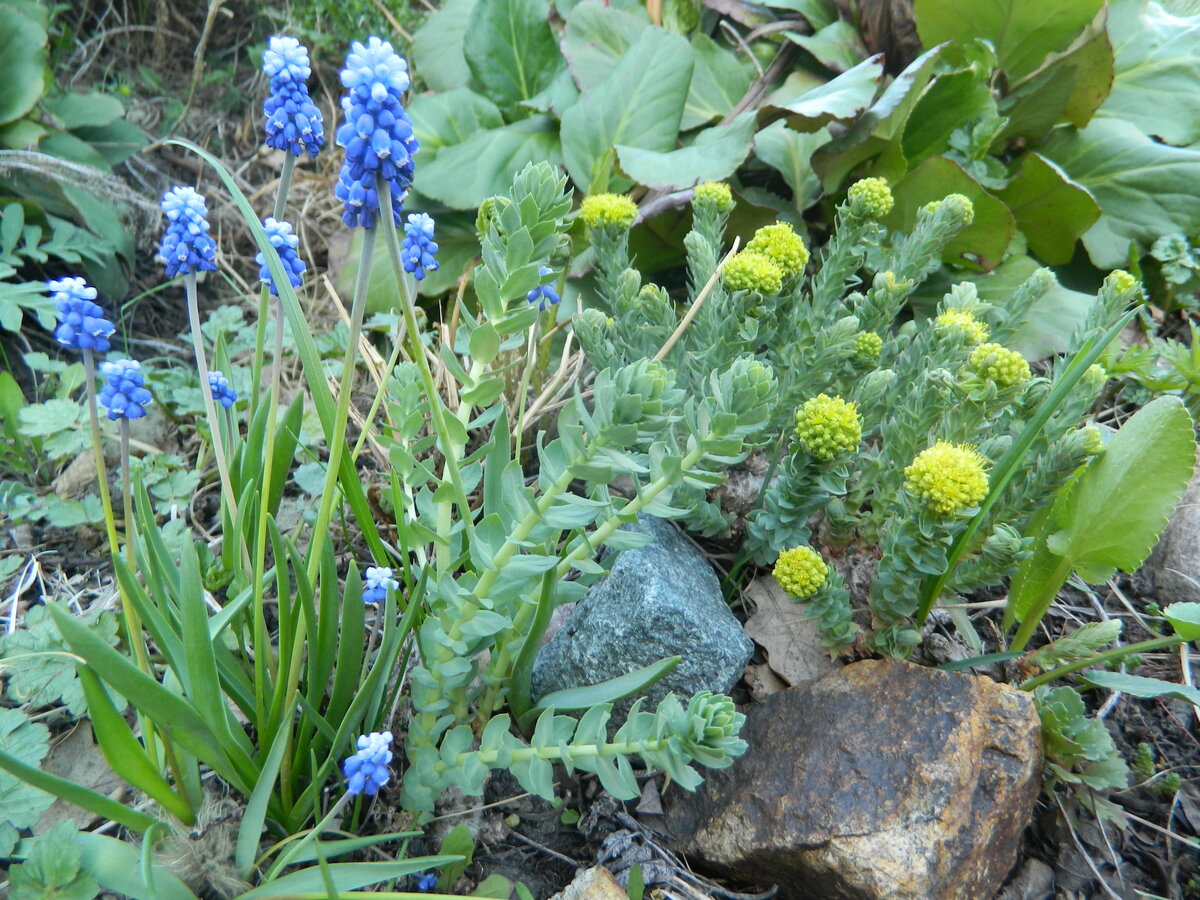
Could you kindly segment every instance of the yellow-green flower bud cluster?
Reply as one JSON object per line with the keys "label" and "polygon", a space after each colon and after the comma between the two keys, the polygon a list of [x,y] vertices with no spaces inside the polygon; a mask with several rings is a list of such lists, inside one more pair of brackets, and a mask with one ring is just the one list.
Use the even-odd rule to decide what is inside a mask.
{"label": "yellow-green flower bud cluster", "polygon": [[586,197],[582,202],[580,208],[580,216],[589,227],[595,228],[609,226],[615,226],[626,229],[632,226],[637,216],[637,206],[628,196],[611,193],[603,193]]}
{"label": "yellow-green flower bud cluster", "polygon": [[960,511],[977,505],[986,497],[989,486],[985,458],[969,445],[938,441],[932,446],[921,452],[905,470],[906,488],[922,501],[930,511],[939,516],[951,516]]}
{"label": "yellow-green flower bud cluster", "polygon": [[831,397],[823,393],[806,401],[796,413],[795,437],[814,458],[824,461],[855,450],[861,441],[861,420],[855,403],[846,401],[839,397]]}
{"label": "yellow-green flower bud cluster", "polygon": [[848,195],[852,212],[863,218],[878,219],[887,215],[894,207],[894,199],[889,187],[884,179],[876,177],[869,177],[858,181],[849,188]]}
{"label": "yellow-green flower bud cluster", "polygon": [[883,343],[882,337],[877,333],[864,331],[855,336],[854,344],[855,355],[860,359],[870,361],[877,360],[881,354]]}
{"label": "yellow-green flower bud cluster", "polygon": [[802,273],[809,259],[809,253],[800,236],[796,234],[791,225],[781,222],[759,228],[746,246],[746,251],[760,254],[771,260],[787,275],[796,275]]}
{"label": "yellow-green flower bud cluster", "polygon": [[1030,368],[1027,362],[1018,352],[1008,349],[997,343],[984,343],[975,348],[969,356],[968,363],[971,369],[982,378],[992,381],[999,387],[1012,387],[1026,382],[1031,376]]}
{"label": "yellow-green flower bud cluster", "polygon": [[763,294],[773,294],[781,291],[784,272],[773,260],[764,254],[744,249],[727,262],[723,271],[723,283],[731,290],[756,291]]}
{"label": "yellow-green flower bud cluster", "polygon": [[1096,456],[1102,453],[1105,449],[1105,445],[1101,431],[1096,425],[1090,425],[1080,429],[1080,438],[1083,450],[1088,456]]}
{"label": "yellow-green flower bud cluster", "polygon": [[777,582],[786,593],[797,599],[806,599],[817,593],[825,584],[830,570],[819,553],[811,547],[802,545],[782,552],[774,566],[773,574]]}
{"label": "yellow-green flower bud cluster", "polygon": [[970,310],[960,309],[948,309],[937,316],[934,321],[935,329],[944,333],[959,332],[969,343],[976,344],[983,343],[987,338],[989,333],[986,324],[979,321]]}
{"label": "yellow-green flower bud cluster", "polygon": [[1137,279],[1127,271],[1118,269],[1113,271],[1107,276],[1106,281],[1118,294],[1132,293],[1137,287],[1138,283]]}
{"label": "yellow-green flower bud cluster", "polygon": [[697,185],[693,191],[693,205],[709,205],[719,213],[729,213],[734,206],[731,189],[727,183],[709,181]]}
{"label": "yellow-green flower bud cluster", "polygon": [[925,212],[931,214],[941,207],[947,208],[960,223],[963,228],[971,225],[974,219],[974,209],[971,200],[964,195],[955,193],[948,195],[940,201],[931,202],[922,207]]}
{"label": "yellow-green flower bud cluster", "polygon": [[1100,364],[1092,364],[1084,373],[1080,381],[1089,389],[1097,391],[1104,386],[1108,379],[1108,373]]}

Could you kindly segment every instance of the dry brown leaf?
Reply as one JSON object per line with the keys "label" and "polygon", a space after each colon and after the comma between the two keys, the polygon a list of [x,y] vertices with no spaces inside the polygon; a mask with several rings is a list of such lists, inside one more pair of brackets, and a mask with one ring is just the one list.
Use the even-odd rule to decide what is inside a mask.
{"label": "dry brown leaf", "polygon": [[[94,740],[91,727],[87,722],[80,722],[76,727],[53,745],[41,767],[45,771],[109,796],[122,791],[126,785],[111,769]],[[94,815],[72,804],[58,799],[45,813],[35,827],[35,833],[42,833],[59,821],[73,821],[78,828],[86,828],[96,819]]]}
{"label": "dry brown leaf", "polygon": [[791,686],[803,685],[814,680],[842,664],[830,659],[828,651],[822,644],[816,624],[807,617],[807,610],[783,591],[772,576],[763,576],[752,582],[744,592],[753,603],[756,611],[745,624],[745,631],[767,652],[769,667]]}

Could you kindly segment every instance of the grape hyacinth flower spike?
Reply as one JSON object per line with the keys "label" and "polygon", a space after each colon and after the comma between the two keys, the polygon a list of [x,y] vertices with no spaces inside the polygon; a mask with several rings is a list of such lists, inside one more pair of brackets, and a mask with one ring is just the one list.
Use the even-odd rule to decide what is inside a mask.
{"label": "grape hyacinth flower spike", "polygon": [[59,323],[54,333],[57,342],[67,348],[83,351],[105,352],[110,348],[109,338],[115,330],[113,323],[105,317],[102,308],[96,303],[97,291],[81,277],[65,277],[60,279],[47,281],[47,287],[56,306]]}
{"label": "grape hyacinth flower spike", "polygon": [[[544,311],[550,306],[557,305],[561,302],[561,298],[554,288],[553,282],[548,282],[528,292],[526,300],[530,303],[538,303],[540,311]],[[543,266],[539,268],[539,277],[545,277],[554,273],[551,268]]]}
{"label": "grape hyacinth flower spike", "polygon": [[343,773],[347,781],[347,795],[366,794],[374,797],[389,778],[388,766],[393,756],[390,746],[394,736],[390,732],[374,732],[368,735],[360,736],[357,741],[358,751],[344,761]]}
{"label": "grape hyacinth flower spike", "polygon": [[263,70],[270,80],[270,92],[264,104],[266,142],[268,146],[288,153],[295,157],[302,157],[305,153],[314,158],[324,143],[323,122],[321,113],[311,100],[306,83],[311,71],[307,49],[294,37],[276,35],[271,37],[263,57]]}
{"label": "grape hyacinth flower spike", "polygon": [[101,390],[99,397],[100,402],[107,411],[107,415],[110,420],[129,420],[141,418],[146,415],[146,406],[152,399],[152,395],[144,386],[144,376],[139,362],[128,359],[118,359],[101,363],[100,372],[106,379],[106,384]]}
{"label": "grape hyacinth flower spike", "polygon": [[208,373],[208,382],[210,393],[214,401],[226,409],[232,408],[237,400],[237,392],[231,385],[228,379],[222,372],[214,370]]}
{"label": "grape hyacinth flower spike", "polygon": [[[299,238],[293,232],[289,223],[270,217],[263,220],[264,230],[271,243],[277,250],[290,284],[294,288],[301,285],[306,266],[297,253]],[[268,286],[272,295],[278,296],[279,292],[270,273],[265,254],[259,252],[256,256],[256,261],[259,266],[260,281]]]}
{"label": "grape hyacinth flower spike", "polygon": [[171,278],[201,271],[215,271],[215,243],[209,232],[205,199],[191,187],[178,186],[167,191],[162,198],[161,207],[168,221],[161,246],[160,255],[164,262],[167,276]]}
{"label": "grape hyacinth flower spike", "polygon": [[393,578],[393,569],[386,567],[368,567],[365,572],[362,599],[365,604],[376,604],[382,602],[386,599],[388,589],[397,590],[400,584]]}
{"label": "grape hyacinth flower spike", "polygon": [[400,225],[403,199],[413,180],[413,157],[418,148],[412,124],[400,100],[410,84],[406,61],[396,53],[390,43],[372,35],[366,43],[354,42],[340,76],[347,93],[341,102],[345,120],[336,133],[336,143],[345,149],[345,159],[335,191],[336,195],[344,203],[343,222],[351,227],[373,228],[380,209],[381,190],[385,182],[390,186],[394,223]]}
{"label": "grape hyacinth flower spike", "polygon": [[437,270],[440,266],[434,257],[438,250],[438,244],[433,240],[435,224],[433,219],[427,213],[409,214],[404,227],[405,236],[402,245],[401,257],[404,270],[413,274],[414,280],[421,281],[428,272]]}

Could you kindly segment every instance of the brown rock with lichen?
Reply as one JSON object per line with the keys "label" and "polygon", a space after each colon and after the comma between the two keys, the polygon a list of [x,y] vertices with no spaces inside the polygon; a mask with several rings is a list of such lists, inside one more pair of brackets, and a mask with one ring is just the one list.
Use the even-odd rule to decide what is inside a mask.
{"label": "brown rock with lichen", "polygon": [[778,884],[783,900],[980,900],[994,894],[1015,862],[1021,834],[1031,817],[1039,786],[1042,763],[1039,720],[1031,696],[986,678],[924,668],[897,660],[867,660],[830,673],[811,685],[776,693],[750,715],[743,733],[750,750],[728,770],[710,775],[696,796],[676,793],[666,817],[679,849],[717,872],[752,882]]}

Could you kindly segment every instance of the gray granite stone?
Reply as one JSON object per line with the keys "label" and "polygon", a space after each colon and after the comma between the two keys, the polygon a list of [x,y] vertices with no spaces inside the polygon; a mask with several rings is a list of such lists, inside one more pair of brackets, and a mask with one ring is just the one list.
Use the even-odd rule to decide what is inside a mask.
{"label": "gray granite stone", "polygon": [[[609,575],[592,587],[553,638],[538,651],[533,674],[533,696],[539,697],[551,691],[601,682],[675,655],[683,656],[677,667],[647,691],[645,709],[650,711],[671,690],[684,699],[699,691],[727,692],[738,682],[754,646],[723,599],[719,583],[707,559],[670,522],[652,517],[640,517],[637,526],[625,526],[654,536],[647,547],[620,552]],[[619,722],[634,700],[630,698],[616,705],[614,718]]]}

